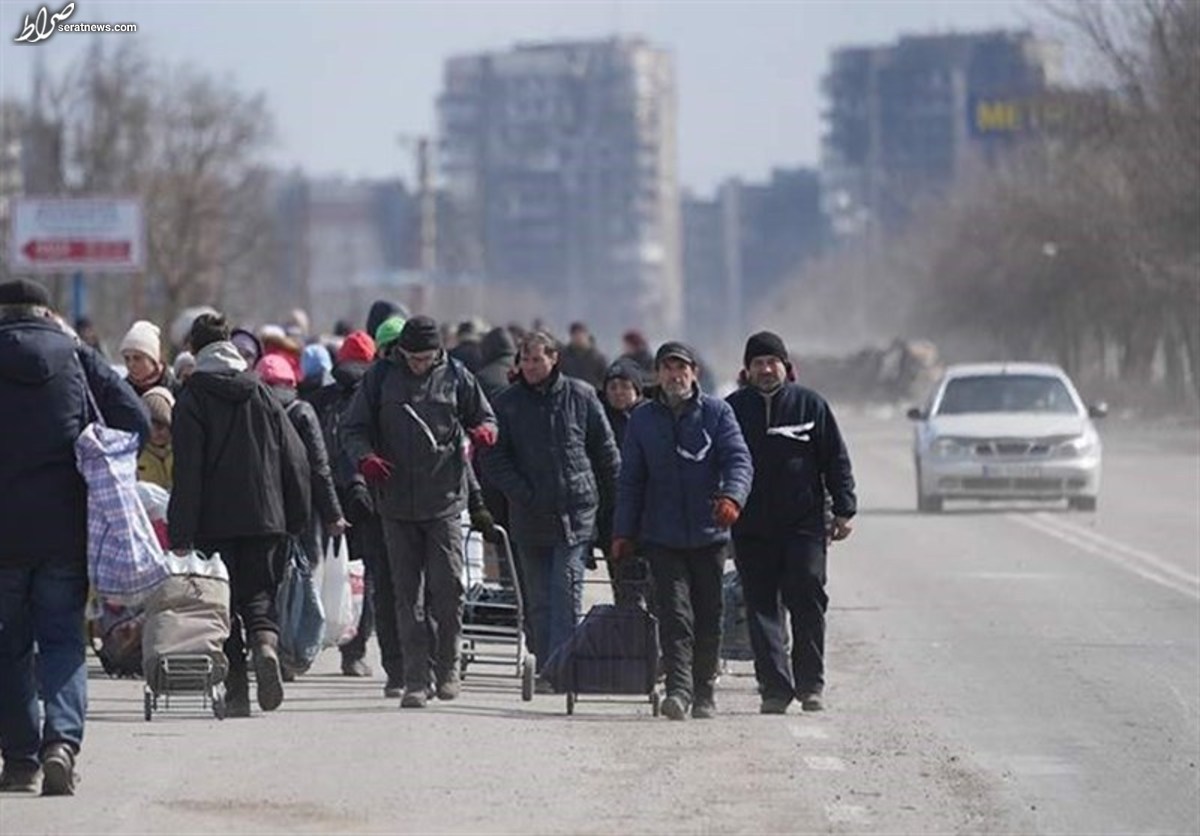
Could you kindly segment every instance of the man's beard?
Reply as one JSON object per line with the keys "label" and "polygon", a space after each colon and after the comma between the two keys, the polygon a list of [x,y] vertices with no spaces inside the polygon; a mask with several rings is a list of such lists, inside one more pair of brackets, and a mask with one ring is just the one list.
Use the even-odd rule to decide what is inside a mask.
{"label": "man's beard", "polygon": [[783,382],[782,378],[774,376],[759,376],[751,381],[755,388],[764,393],[772,393],[782,386]]}

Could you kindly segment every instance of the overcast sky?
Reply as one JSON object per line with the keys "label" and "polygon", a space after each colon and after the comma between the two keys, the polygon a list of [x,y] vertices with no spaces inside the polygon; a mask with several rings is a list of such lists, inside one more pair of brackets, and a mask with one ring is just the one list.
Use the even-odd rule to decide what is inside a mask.
{"label": "overcast sky", "polygon": [[[52,72],[79,56],[93,36],[112,43],[135,37],[157,58],[187,62],[231,79],[247,91],[264,91],[278,126],[278,139],[269,156],[281,166],[299,165],[314,174],[411,177],[410,154],[396,146],[395,135],[431,130],[443,61],[448,55],[505,48],[518,41],[638,34],[674,53],[679,87],[679,150],[682,185],[704,193],[729,176],[764,178],[772,167],[817,163],[822,103],[819,86],[831,50],[841,45],[885,43],[902,34],[1027,27],[1041,20],[1033,0],[794,0],[790,2],[587,2],[580,0],[549,2],[402,2],[398,0],[125,0],[78,0],[69,22],[137,22],[139,33],[99,35],[61,33],[35,46],[13,44],[24,16],[38,11],[34,0],[0,0],[0,87],[5,95],[27,95],[35,54],[41,53]],[[62,8],[66,0],[52,0],[50,11]]]}

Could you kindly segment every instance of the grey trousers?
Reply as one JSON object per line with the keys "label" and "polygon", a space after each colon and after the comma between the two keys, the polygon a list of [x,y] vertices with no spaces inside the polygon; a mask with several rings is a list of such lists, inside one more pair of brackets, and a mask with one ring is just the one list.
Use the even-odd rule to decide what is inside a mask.
{"label": "grey trousers", "polygon": [[[395,593],[398,631],[403,652],[405,687],[410,690],[424,690],[432,682],[440,684],[456,670],[459,662],[463,614],[464,590],[462,581],[463,559],[463,535],[459,517],[455,515],[444,519],[416,522],[383,519],[388,561]],[[431,618],[436,629],[428,629]]]}

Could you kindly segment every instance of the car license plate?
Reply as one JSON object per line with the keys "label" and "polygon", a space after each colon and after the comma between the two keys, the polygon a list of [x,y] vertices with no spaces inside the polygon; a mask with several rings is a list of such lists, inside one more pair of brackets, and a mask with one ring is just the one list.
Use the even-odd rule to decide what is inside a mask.
{"label": "car license plate", "polygon": [[998,465],[984,465],[983,474],[985,478],[1039,478],[1043,475],[1041,466],[1029,464],[1002,464]]}

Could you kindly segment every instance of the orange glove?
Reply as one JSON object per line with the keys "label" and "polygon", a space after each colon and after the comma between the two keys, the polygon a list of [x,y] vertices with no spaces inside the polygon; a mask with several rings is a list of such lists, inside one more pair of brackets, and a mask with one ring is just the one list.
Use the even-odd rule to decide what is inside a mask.
{"label": "orange glove", "polygon": [[713,518],[718,527],[724,529],[729,529],[736,523],[740,515],[740,506],[733,500],[727,497],[718,497],[714,502]]}
{"label": "orange glove", "polygon": [[611,559],[615,562],[619,562],[623,560],[634,556],[635,545],[633,540],[625,538],[613,538],[611,546]]}

